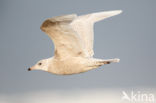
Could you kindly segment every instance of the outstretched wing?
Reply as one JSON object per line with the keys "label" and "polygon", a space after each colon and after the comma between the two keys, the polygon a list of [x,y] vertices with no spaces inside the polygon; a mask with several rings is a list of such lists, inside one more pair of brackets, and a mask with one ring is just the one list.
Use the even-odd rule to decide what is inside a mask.
{"label": "outstretched wing", "polygon": [[110,11],[102,12],[94,13],[86,15],[84,15],[80,16],[73,20],[73,22],[71,24],[72,28],[78,33],[79,36],[80,34],[80,40],[81,38],[83,45],[84,43],[84,50],[87,58],[88,57],[92,57],[94,55],[93,46],[94,35],[93,30],[93,26],[95,22],[102,20],[109,17],[114,16],[121,13],[121,10],[116,10],[114,11]]}
{"label": "outstretched wing", "polygon": [[45,32],[53,41],[55,46],[55,54],[54,56],[61,59],[72,56],[84,56],[80,38],[79,39],[79,35],[77,35],[77,33],[73,30],[69,24],[74,20],[77,16],[73,14],[74,15],[68,15],[56,17],[45,20],[41,26],[41,30]]}

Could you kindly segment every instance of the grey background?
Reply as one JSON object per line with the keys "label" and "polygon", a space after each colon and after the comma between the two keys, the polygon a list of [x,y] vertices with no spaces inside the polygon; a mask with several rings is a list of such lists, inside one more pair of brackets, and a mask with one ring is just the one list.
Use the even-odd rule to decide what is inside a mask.
{"label": "grey background", "polygon": [[[73,90],[77,89],[94,88],[141,88],[139,87],[155,88],[156,84],[155,77],[156,79],[156,68],[155,64],[156,60],[156,46],[155,48],[156,40],[156,11],[155,0],[0,0],[0,93],[13,93],[31,91],[58,89],[69,89]],[[27,72],[27,68],[35,64],[39,60],[53,56],[54,46],[51,41],[50,38],[41,31],[40,28],[41,23],[47,18],[60,15],[66,14],[77,13],[78,15],[101,11],[113,10],[117,10],[119,9],[123,10],[123,13],[117,16],[102,21],[95,24],[95,34],[94,49],[95,53],[94,57],[108,59],[117,57],[121,59],[121,62],[117,64],[106,65],[94,70],[84,73],[75,75],[65,76],[61,76],[55,75],[41,71],[37,71]]]}

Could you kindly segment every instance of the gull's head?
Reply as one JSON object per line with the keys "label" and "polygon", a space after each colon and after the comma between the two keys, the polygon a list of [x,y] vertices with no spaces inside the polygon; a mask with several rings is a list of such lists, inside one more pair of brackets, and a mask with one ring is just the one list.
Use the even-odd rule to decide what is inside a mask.
{"label": "gull's head", "polygon": [[35,70],[39,70],[48,71],[49,61],[49,59],[44,59],[39,61],[35,64],[35,65],[29,68],[28,67],[28,71]]}

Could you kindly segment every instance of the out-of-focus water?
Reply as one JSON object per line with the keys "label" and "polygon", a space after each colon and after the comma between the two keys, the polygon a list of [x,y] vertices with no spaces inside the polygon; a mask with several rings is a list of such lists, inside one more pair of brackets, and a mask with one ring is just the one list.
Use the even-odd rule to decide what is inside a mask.
{"label": "out-of-focus water", "polygon": [[[3,94],[0,94],[0,103],[153,103],[155,102],[156,90],[156,89],[140,89],[136,90],[128,89],[114,89],[108,88],[110,89],[99,89],[77,90],[73,91],[75,90],[50,90],[29,92],[16,94],[11,94],[7,95]],[[123,99],[124,94],[122,93],[125,92],[126,94],[131,100],[125,99]],[[154,97],[154,101],[152,101],[152,94]],[[143,94],[144,96],[142,100],[142,98]]]}

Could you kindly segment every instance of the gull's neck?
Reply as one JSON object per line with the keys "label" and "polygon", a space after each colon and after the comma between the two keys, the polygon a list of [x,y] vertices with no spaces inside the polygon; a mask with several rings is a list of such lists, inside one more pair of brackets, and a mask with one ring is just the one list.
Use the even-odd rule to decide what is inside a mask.
{"label": "gull's neck", "polygon": [[50,65],[53,58],[54,57],[52,57],[45,59],[46,63],[46,64],[43,68],[44,71],[48,71],[49,65]]}

